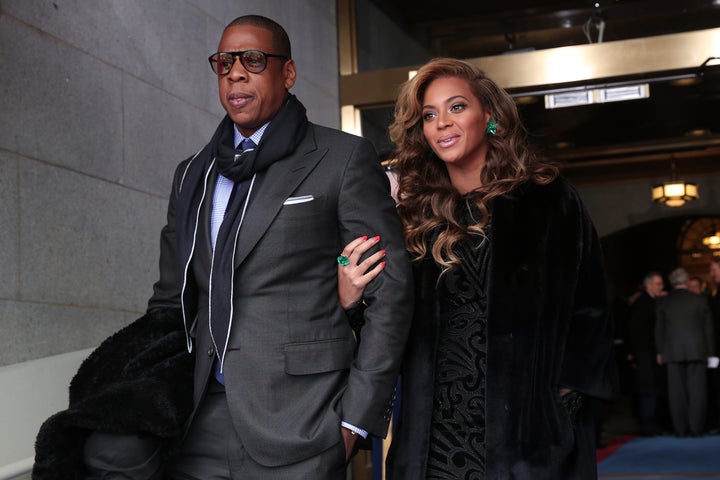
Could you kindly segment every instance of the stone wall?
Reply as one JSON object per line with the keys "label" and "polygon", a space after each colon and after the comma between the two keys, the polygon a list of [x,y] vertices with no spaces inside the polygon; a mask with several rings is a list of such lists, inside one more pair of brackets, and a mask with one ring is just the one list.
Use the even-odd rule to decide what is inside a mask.
{"label": "stone wall", "polygon": [[338,128],[339,122],[336,7],[334,0],[151,0],[1,0],[0,5],[0,63],[3,67],[0,92],[0,269],[2,276],[0,283],[0,365],[7,365],[90,347],[143,312],[157,274],[160,230],[163,224],[174,165],[199,150],[210,137],[223,113],[218,100],[216,79],[206,58],[215,51],[224,25],[239,15],[253,13],[269,16],[285,26],[291,38],[299,79],[293,91],[306,104],[311,121]]}

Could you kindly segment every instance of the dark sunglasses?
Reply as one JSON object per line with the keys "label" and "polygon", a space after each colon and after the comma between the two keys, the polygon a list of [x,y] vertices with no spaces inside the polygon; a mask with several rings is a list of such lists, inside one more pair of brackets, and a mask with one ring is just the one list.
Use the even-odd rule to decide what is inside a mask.
{"label": "dark sunglasses", "polygon": [[268,57],[274,57],[288,59],[288,57],[284,55],[269,54],[260,50],[245,50],[247,51],[225,52],[219,52],[215,53],[208,58],[213,72],[219,75],[225,75],[229,73],[234,65],[235,59],[239,57],[241,64],[248,72],[255,73],[261,73],[267,66],[267,61]]}

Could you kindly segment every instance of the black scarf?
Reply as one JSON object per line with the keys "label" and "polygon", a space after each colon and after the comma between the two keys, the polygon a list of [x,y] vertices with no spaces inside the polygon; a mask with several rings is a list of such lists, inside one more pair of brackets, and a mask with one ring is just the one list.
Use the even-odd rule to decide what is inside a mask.
{"label": "black scarf", "polygon": [[220,174],[236,182],[240,182],[228,206],[216,240],[210,284],[210,327],[219,360],[223,361],[232,318],[231,314],[234,274],[233,260],[237,236],[251,192],[251,187],[256,188],[254,174],[265,171],[271,164],[286,157],[293,152],[304,137],[308,127],[305,107],[290,93],[284,104],[268,126],[258,147],[238,154],[233,145],[234,134],[232,120],[227,115],[223,120],[214,134],[210,147]]}
{"label": "black scarf", "polygon": [[250,178],[256,173],[265,170],[275,161],[284,157],[293,151],[306,132],[307,124],[306,109],[293,94],[289,94],[288,98],[277,114],[271,121],[262,137],[268,139],[252,150],[238,154],[234,146],[234,131],[232,119],[226,115],[217,129],[211,141],[211,152],[216,161],[218,172],[236,183]]}

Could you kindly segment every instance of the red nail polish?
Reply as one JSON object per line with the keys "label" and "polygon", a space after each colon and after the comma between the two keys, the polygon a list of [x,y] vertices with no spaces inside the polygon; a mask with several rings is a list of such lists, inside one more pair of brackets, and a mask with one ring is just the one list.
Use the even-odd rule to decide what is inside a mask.
{"label": "red nail polish", "polygon": [[373,239],[373,240],[378,241],[380,240],[380,236],[375,236]]}
{"label": "red nail polish", "polygon": [[368,236],[366,235],[362,237],[363,242],[364,241],[368,239]]}
{"label": "red nail polish", "polygon": [[383,250],[381,250],[383,256],[385,256],[387,252],[384,248]]}

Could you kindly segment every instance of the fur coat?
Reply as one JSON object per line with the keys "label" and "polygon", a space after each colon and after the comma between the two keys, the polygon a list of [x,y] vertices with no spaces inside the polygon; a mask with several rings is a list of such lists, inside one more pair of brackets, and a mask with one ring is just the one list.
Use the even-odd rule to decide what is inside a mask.
{"label": "fur coat", "polygon": [[[545,186],[526,183],[507,195],[497,198],[491,206],[490,261],[487,295],[487,355],[485,425],[486,479],[491,480],[589,480],[596,477],[592,413],[587,402],[574,419],[560,398],[559,389],[564,386],[589,397],[608,398],[615,396],[616,382],[613,360],[613,340],[609,316],[609,302],[600,244],[593,226],[576,191],[563,179],[559,178]],[[416,312],[404,360],[399,418],[388,460],[388,478],[395,480],[424,480],[432,419],[435,356],[438,337],[439,303],[436,287],[439,269],[431,257],[415,265]]]}
{"label": "fur coat", "polygon": [[180,437],[185,421],[192,409],[192,376],[194,356],[187,353],[182,317],[179,309],[155,309],[107,339],[82,363],[69,387],[69,407],[46,420],[41,427],[36,440],[32,480],[84,480],[83,446],[88,435],[95,430],[112,433],[152,434],[167,442],[166,454],[170,453],[172,440]]}

